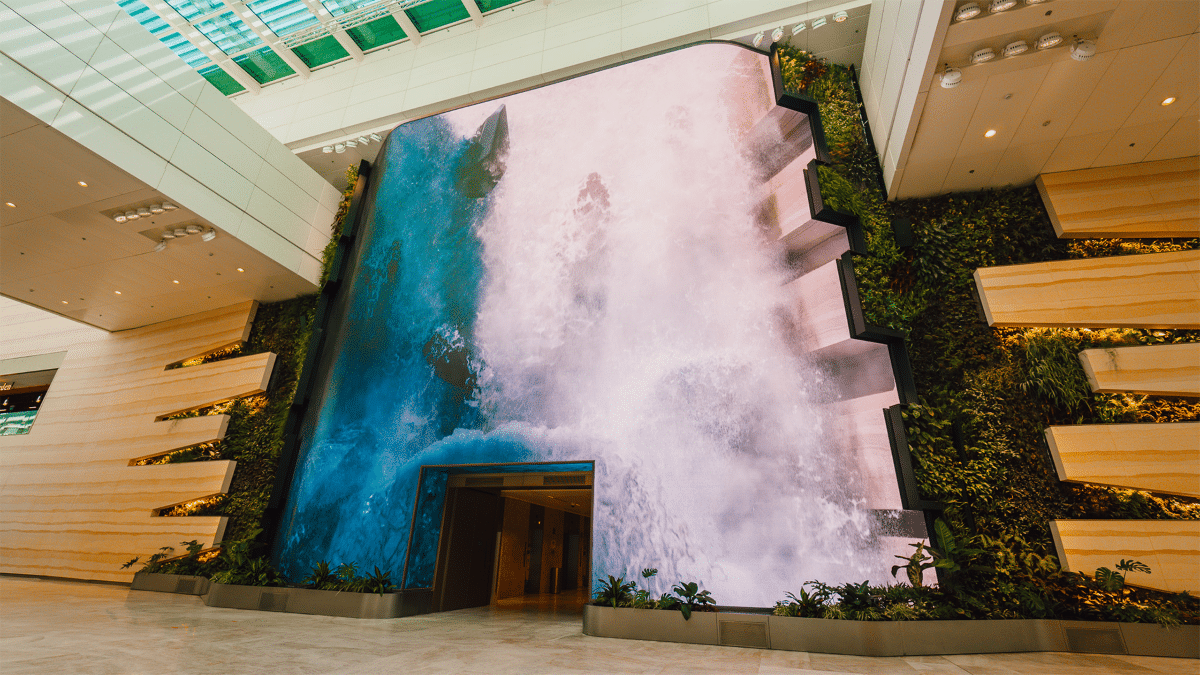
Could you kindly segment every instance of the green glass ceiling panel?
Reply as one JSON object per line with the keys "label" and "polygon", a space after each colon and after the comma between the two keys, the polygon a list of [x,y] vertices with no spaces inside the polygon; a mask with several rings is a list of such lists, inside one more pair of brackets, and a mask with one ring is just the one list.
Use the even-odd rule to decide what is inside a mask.
{"label": "green glass ceiling panel", "polygon": [[525,1],[523,0],[475,0],[477,5],[481,8],[481,12],[485,13],[511,5]]}
{"label": "green glass ceiling panel", "polygon": [[240,66],[258,82],[263,84],[294,74],[294,70],[287,65],[270,47],[266,46],[261,49],[233,58],[234,62]]}
{"label": "green glass ceiling panel", "polygon": [[227,54],[233,54],[263,43],[261,39],[243,22],[231,12],[226,12],[220,15],[194,24],[210,41]]}
{"label": "green glass ceiling panel", "polygon": [[379,0],[322,0],[322,3],[331,14],[335,16],[351,12],[365,6],[369,5],[378,4]]}
{"label": "green glass ceiling panel", "polygon": [[191,43],[178,33],[172,33],[169,35],[163,36],[159,39],[170,48],[191,67],[197,69],[211,63],[211,60],[202,52]]}
{"label": "green glass ceiling panel", "polygon": [[201,16],[220,10],[224,8],[224,3],[220,0],[167,0],[167,3],[186,19],[190,21],[195,18]]}
{"label": "green glass ceiling panel", "polygon": [[297,0],[259,0],[248,3],[248,7],[264,22],[271,31],[280,36],[317,24],[318,20],[314,14],[310,12],[305,4]]}
{"label": "green glass ceiling panel", "polygon": [[348,30],[347,32],[357,45],[364,51],[407,38],[406,34],[393,17],[389,15],[376,20]]}
{"label": "green glass ceiling panel", "polygon": [[420,32],[424,33],[469,18],[469,13],[460,0],[432,0],[405,10]]}
{"label": "green glass ceiling panel", "polygon": [[309,68],[314,68],[349,56],[349,54],[333,36],[329,36],[297,47],[292,50]]}
{"label": "green glass ceiling panel", "polygon": [[152,11],[140,0],[118,0],[118,5],[128,14],[158,38],[161,33],[170,29],[169,24]]}
{"label": "green glass ceiling panel", "polygon": [[214,65],[209,68],[200,70],[200,74],[218,89],[222,94],[227,96],[244,90],[244,87],[220,67]]}

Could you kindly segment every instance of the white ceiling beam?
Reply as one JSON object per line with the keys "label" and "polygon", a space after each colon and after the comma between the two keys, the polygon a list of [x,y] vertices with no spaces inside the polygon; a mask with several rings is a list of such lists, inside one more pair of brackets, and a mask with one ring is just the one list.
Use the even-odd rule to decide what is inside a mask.
{"label": "white ceiling beam", "polygon": [[[329,30],[333,36],[355,61],[360,62],[364,60],[364,53],[345,30],[339,29]],[[322,24],[328,28],[332,28],[330,23],[334,18],[330,12],[317,0],[302,0],[310,13]]]}
{"label": "white ceiling beam", "polygon": [[181,35],[254,96],[261,91],[261,87],[257,81],[235,63],[200,31],[193,26],[169,5],[164,2],[151,0],[145,3],[147,7]]}
{"label": "white ceiling beam", "polygon": [[393,17],[399,24],[414,46],[419,45],[421,38],[420,32],[405,11],[393,5],[390,8],[390,12]]}
{"label": "white ceiling beam", "polygon": [[290,49],[280,44],[278,36],[243,2],[235,0],[223,0],[225,5],[230,9],[274,52],[303,79],[307,79],[311,75],[311,71],[305,63]]}
{"label": "white ceiling beam", "polygon": [[475,0],[461,0],[464,7],[467,10],[476,26],[482,26],[484,18]]}

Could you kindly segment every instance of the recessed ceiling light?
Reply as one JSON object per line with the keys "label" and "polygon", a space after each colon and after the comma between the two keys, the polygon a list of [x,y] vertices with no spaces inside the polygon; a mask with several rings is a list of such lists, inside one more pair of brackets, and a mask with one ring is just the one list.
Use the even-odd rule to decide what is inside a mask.
{"label": "recessed ceiling light", "polygon": [[180,283],[179,280],[173,280],[174,285],[175,284],[179,284]]}
{"label": "recessed ceiling light", "polygon": [[237,268],[236,268],[238,272],[243,272],[245,271],[244,268],[239,267]]}
{"label": "recessed ceiling light", "polygon": [[70,303],[67,302],[69,301],[64,300],[62,300],[61,303],[65,305]]}
{"label": "recessed ceiling light", "polygon": [[121,296],[122,292],[118,290],[117,290],[113,292],[116,294]]}
{"label": "recessed ceiling light", "polygon": [[845,11],[840,11],[835,13],[833,18],[835,22],[840,23],[846,21],[848,18],[848,13]]}
{"label": "recessed ceiling light", "polygon": [[1017,40],[1005,46],[1003,52],[1003,56],[1007,58],[1016,56],[1024,53],[1029,50],[1029,45],[1023,40]]}
{"label": "recessed ceiling light", "polygon": [[1039,50],[1043,50],[1052,48],[1062,43],[1063,39],[1059,33],[1055,32],[1051,32],[1039,37],[1036,43],[1036,48]]}
{"label": "recessed ceiling light", "polygon": [[1165,99],[1161,102],[1162,107],[1163,106],[1168,106],[1175,102],[1176,98],[1174,97],[1169,97]]}
{"label": "recessed ceiling light", "polygon": [[127,219],[124,213],[118,213],[113,216],[113,220],[118,223],[123,223],[127,221]]}
{"label": "recessed ceiling light", "polygon": [[82,187],[87,187],[88,185],[86,182],[82,181],[78,181],[77,184]]}
{"label": "recessed ceiling light", "polygon": [[16,206],[14,203],[10,202],[6,202],[6,204],[8,207],[15,208]]}
{"label": "recessed ceiling light", "polygon": [[968,20],[977,16],[981,13],[981,9],[978,3],[974,2],[969,2],[959,7],[954,16],[954,21],[957,22]]}
{"label": "recessed ceiling light", "polygon": [[986,138],[990,138],[995,136],[997,132],[995,129],[990,129],[986,131],[984,135]]}
{"label": "recessed ceiling light", "polygon": [[995,58],[996,55],[994,50],[989,47],[985,47],[974,52],[971,57],[972,64],[979,64],[987,62]]}

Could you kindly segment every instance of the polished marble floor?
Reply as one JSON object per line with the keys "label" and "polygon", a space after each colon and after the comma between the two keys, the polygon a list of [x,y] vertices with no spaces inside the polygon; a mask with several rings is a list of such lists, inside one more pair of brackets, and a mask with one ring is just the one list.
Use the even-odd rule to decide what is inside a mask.
{"label": "polished marble floor", "polygon": [[457,674],[626,674],[711,673],[812,674],[863,673],[1013,675],[1098,675],[1103,673],[1200,674],[1200,664],[1193,660],[1053,653],[872,658],[593,638],[581,635],[578,604],[566,596],[409,618],[374,621],[209,608],[196,597],[135,591],[119,586],[0,576],[0,673],[5,674],[318,674],[339,675],[452,673]]}

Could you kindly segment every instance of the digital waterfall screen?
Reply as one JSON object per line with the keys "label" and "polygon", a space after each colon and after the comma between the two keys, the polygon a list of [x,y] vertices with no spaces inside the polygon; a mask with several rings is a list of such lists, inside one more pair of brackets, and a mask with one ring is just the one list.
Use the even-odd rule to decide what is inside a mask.
{"label": "digital waterfall screen", "polygon": [[802,171],[816,151],[805,115],[776,106],[768,57],[734,45],[704,44],[401,125],[390,134],[372,172],[354,270],[342,291],[344,307],[329,339],[333,355],[321,375],[280,533],[279,563],[295,579],[320,560],[386,569],[405,588],[431,587],[441,513],[435,496],[416,514],[421,466],[526,462],[595,462],[591,577],[636,576],[646,566],[660,571],[648,585],[659,594],[681,580],[698,581],[723,605],[768,606],[808,580],[885,582],[894,557],[925,531],[898,532],[900,500],[882,409],[898,401],[886,346],[850,340],[835,258],[848,249],[844,230],[811,219]]}

